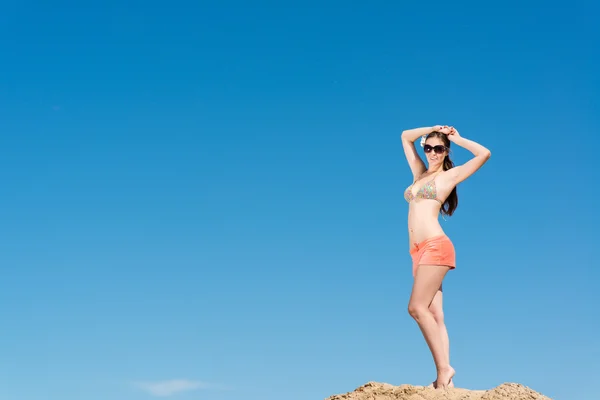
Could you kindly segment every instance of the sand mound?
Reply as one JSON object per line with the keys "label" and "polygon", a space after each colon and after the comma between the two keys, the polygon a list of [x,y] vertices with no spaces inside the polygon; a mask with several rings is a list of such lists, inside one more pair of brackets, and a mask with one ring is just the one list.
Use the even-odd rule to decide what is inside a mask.
{"label": "sand mound", "polygon": [[507,399],[514,400],[551,400],[551,399],[520,384],[512,383],[505,383],[497,387],[490,390],[472,390],[457,388],[445,390],[437,390],[420,386],[405,385],[395,386],[384,383],[370,382],[353,391],[345,394],[331,396],[325,400],[503,400]]}

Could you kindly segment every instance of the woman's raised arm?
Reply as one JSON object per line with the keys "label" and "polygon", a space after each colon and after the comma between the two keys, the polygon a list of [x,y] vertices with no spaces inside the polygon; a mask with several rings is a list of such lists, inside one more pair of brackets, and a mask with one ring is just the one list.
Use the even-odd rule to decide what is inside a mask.
{"label": "woman's raised arm", "polygon": [[401,139],[405,155],[414,178],[415,179],[423,173],[426,169],[425,164],[417,152],[414,143],[417,139],[424,135],[426,135],[435,131],[442,126],[437,126],[416,128],[403,131],[401,135]]}
{"label": "woman's raised arm", "polygon": [[460,135],[456,129],[451,128],[451,132],[448,134],[448,138],[451,142],[468,150],[473,153],[475,157],[463,164],[455,167],[449,170],[449,174],[452,179],[454,184],[458,184],[468,178],[484,165],[491,156],[491,151],[482,145],[471,140],[465,138]]}

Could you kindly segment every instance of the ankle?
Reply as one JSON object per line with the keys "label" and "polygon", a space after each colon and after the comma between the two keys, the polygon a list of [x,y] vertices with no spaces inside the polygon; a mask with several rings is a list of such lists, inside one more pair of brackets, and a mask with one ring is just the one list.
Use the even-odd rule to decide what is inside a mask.
{"label": "ankle", "polygon": [[446,365],[442,365],[436,368],[438,373],[442,372],[447,372],[453,370],[453,369],[450,364],[444,364]]}

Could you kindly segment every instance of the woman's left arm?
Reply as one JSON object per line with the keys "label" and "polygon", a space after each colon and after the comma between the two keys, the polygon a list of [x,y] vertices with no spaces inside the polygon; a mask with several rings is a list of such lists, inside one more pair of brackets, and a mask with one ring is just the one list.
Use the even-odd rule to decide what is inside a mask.
{"label": "woman's left arm", "polygon": [[455,185],[463,181],[472,175],[486,163],[491,156],[491,151],[478,143],[460,136],[458,132],[452,127],[451,133],[447,135],[449,140],[457,145],[469,150],[475,157],[463,164],[448,170],[449,175]]}

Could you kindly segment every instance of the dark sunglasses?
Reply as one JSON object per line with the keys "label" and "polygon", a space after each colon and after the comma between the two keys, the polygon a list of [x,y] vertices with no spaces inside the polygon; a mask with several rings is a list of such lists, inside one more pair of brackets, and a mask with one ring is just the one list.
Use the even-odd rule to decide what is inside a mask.
{"label": "dark sunglasses", "polygon": [[425,144],[424,147],[424,151],[425,153],[429,153],[433,150],[436,154],[441,154],[448,149],[447,148],[447,147],[442,145],[430,146],[432,145]]}

